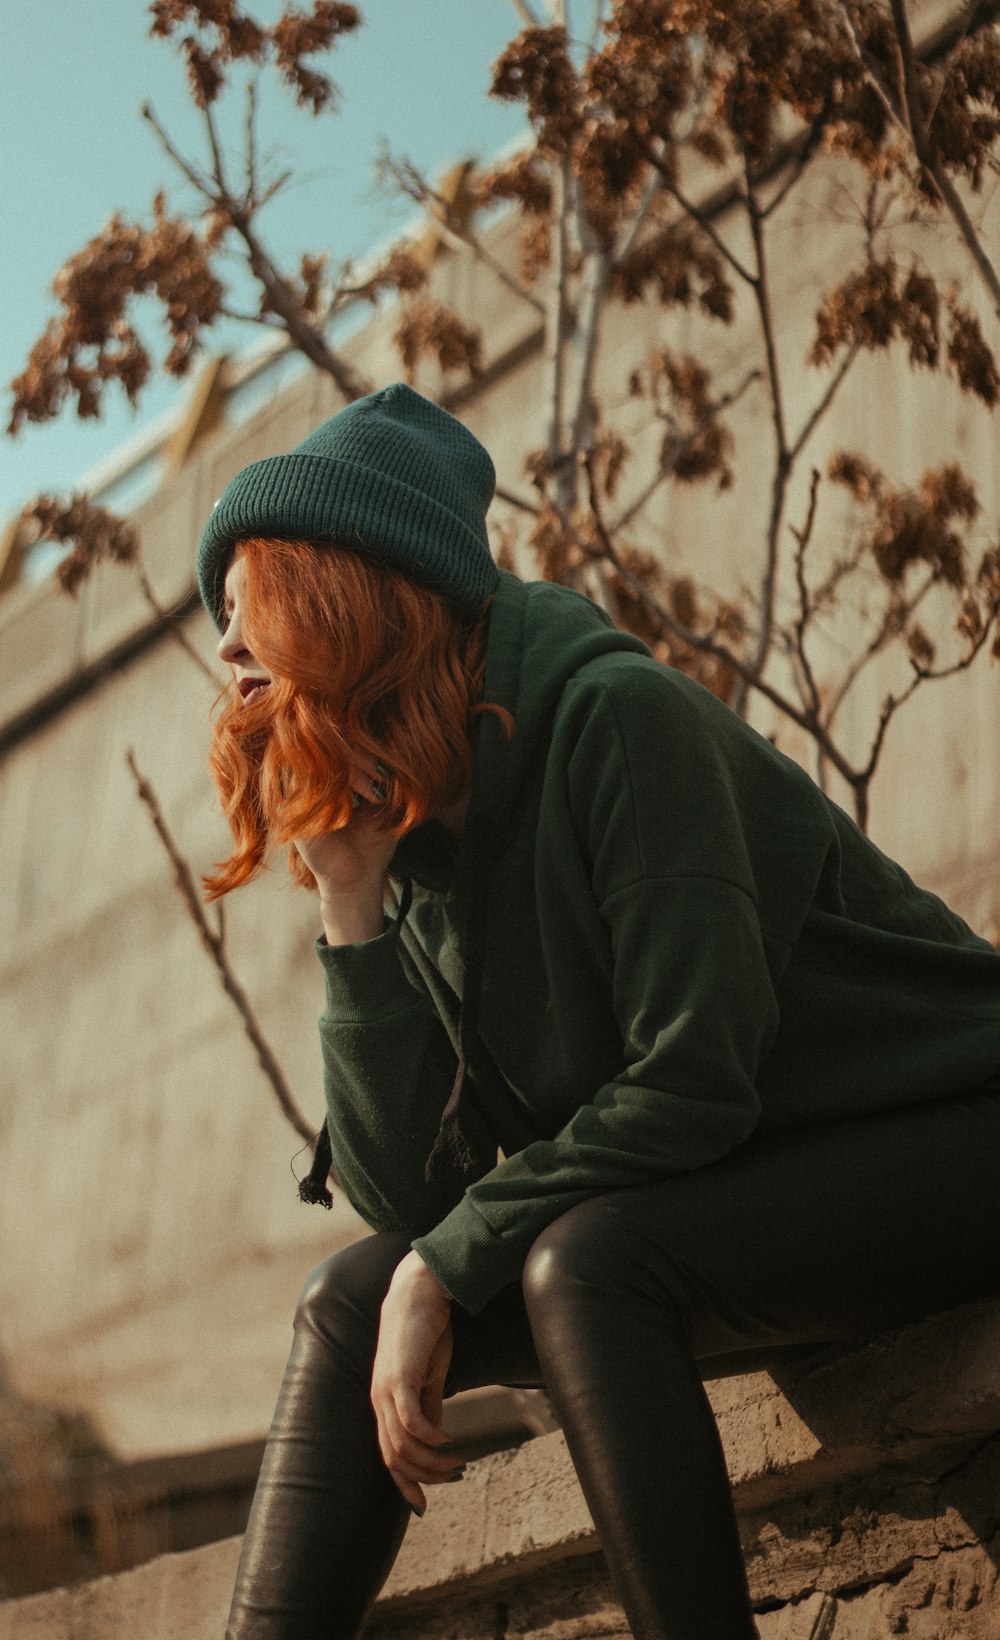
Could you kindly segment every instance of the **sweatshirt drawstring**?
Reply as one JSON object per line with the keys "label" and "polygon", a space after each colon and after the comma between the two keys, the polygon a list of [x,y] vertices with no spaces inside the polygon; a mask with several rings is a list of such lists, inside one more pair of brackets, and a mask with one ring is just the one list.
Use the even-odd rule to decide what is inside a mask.
{"label": "sweatshirt drawstring", "polygon": [[430,1183],[451,1171],[465,1183],[475,1174],[475,1160],[461,1126],[462,1104],[475,1094],[469,1083],[473,1056],[479,1048],[478,1022],[479,1004],[484,974],[486,934],[485,887],[489,879],[487,835],[491,827],[471,818],[467,826],[473,835],[466,837],[463,847],[459,901],[464,908],[460,938],[464,969],[458,1029],[458,1062],[451,1092],[442,1114],[437,1135],[425,1165],[425,1181]]}

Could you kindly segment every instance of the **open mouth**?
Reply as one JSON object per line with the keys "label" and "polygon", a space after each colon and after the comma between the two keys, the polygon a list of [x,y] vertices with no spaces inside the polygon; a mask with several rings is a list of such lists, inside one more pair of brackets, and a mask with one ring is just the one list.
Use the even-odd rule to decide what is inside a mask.
{"label": "open mouth", "polygon": [[251,677],[246,677],[239,680],[238,686],[244,705],[248,704],[253,700],[259,698],[269,686],[270,680]]}

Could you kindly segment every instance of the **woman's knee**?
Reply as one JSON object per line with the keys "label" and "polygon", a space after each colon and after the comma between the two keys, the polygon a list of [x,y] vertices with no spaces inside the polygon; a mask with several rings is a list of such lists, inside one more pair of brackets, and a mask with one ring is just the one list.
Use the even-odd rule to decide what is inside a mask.
{"label": "woman's knee", "polygon": [[525,1300],[530,1312],[558,1300],[570,1290],[586,1286],[601,1289],[613,1282],[620,1265],[621,1225],[607,1197],[597,1197],[583,1202],[555,1219],[538,1235],[527,1256],[522,1277]]}
{"label": "woman's knee", "polygon": [[363,1238],[344,1247],[316,1267],[309,1275],[300,1294],[295,1315],[296,1333],[312,1333],[326,1343],[351,1349],[353,1343],[367,1352],[377,1334],[380,1308],[395,1268],[409,1250],[410,1238],[406,1234],[386,1233]]}
{"label": "woman's knee", "polygon": [[534,1329],[545,1316],[579,1300],[622,1299],[654,1306],[659,1313],[681,1319],[691,1308],[691,1287],[684,1265],[671,1251],[669,1231],[652,1240],[641,1212],[632,1211],[628,1191],[593,1198],[576,1206],[547,1226],[532,1245],[525,1263],[523,1278],[525,1302]]}

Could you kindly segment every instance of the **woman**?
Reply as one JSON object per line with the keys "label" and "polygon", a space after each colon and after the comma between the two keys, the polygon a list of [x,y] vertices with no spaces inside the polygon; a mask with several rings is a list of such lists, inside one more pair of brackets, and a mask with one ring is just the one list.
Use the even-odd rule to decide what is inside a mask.
{"label": "woman", "polygon": [[274,843],[290,843],[294,876],[318,888],[328,1004],[320,1026],[330,1114],[314,1172],[329,1170],[377,1234],[333,1256],[308,1282],[245,1543],[229,1633],[236,1640],[356,1635],[428,1486],[461,1477],[462,1461],[441,1430],[442,1397],[478,1383],[543,1384],[555,1406],[633,1632],[645,1640],[743,1640],[755,1632],[720,1442],[700,1380],[763,1351],[860,1335],[988,1293],[997,1285],[1000,1218],[992,1158],[1000,1141],[1000,956],[878,852],[799,770],[698,686],[663,666],[574,592],[497,572],[483,524],[494,480],[488,454],[457,421],[401,385],[348,406],[291,453],[252,464],[228,485],[201,539],[199,580],[238,693],[217,724],[212,766],[237,845],[209,889],[219,895],[253,875]]}

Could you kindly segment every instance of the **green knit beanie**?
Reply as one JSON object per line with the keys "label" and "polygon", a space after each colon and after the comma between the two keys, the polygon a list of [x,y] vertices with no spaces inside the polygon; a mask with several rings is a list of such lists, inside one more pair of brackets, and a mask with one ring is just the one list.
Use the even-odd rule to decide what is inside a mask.
{"label": "green knit beanie", "polygon": [[489,550],[484,518],[494,492],[495,472],[487,451],[459,421],[403,384],[396,384],[349,404],[289,453],[260,460],[243,469],[226,487],[211,514],[200,541],[197,570],[202,599],[220,631],[224,628],[224,580],[235,543],[250,536],[308,540],[357,550],[448,596],[461,609],[474,612],[495,590],[499,576]]}

